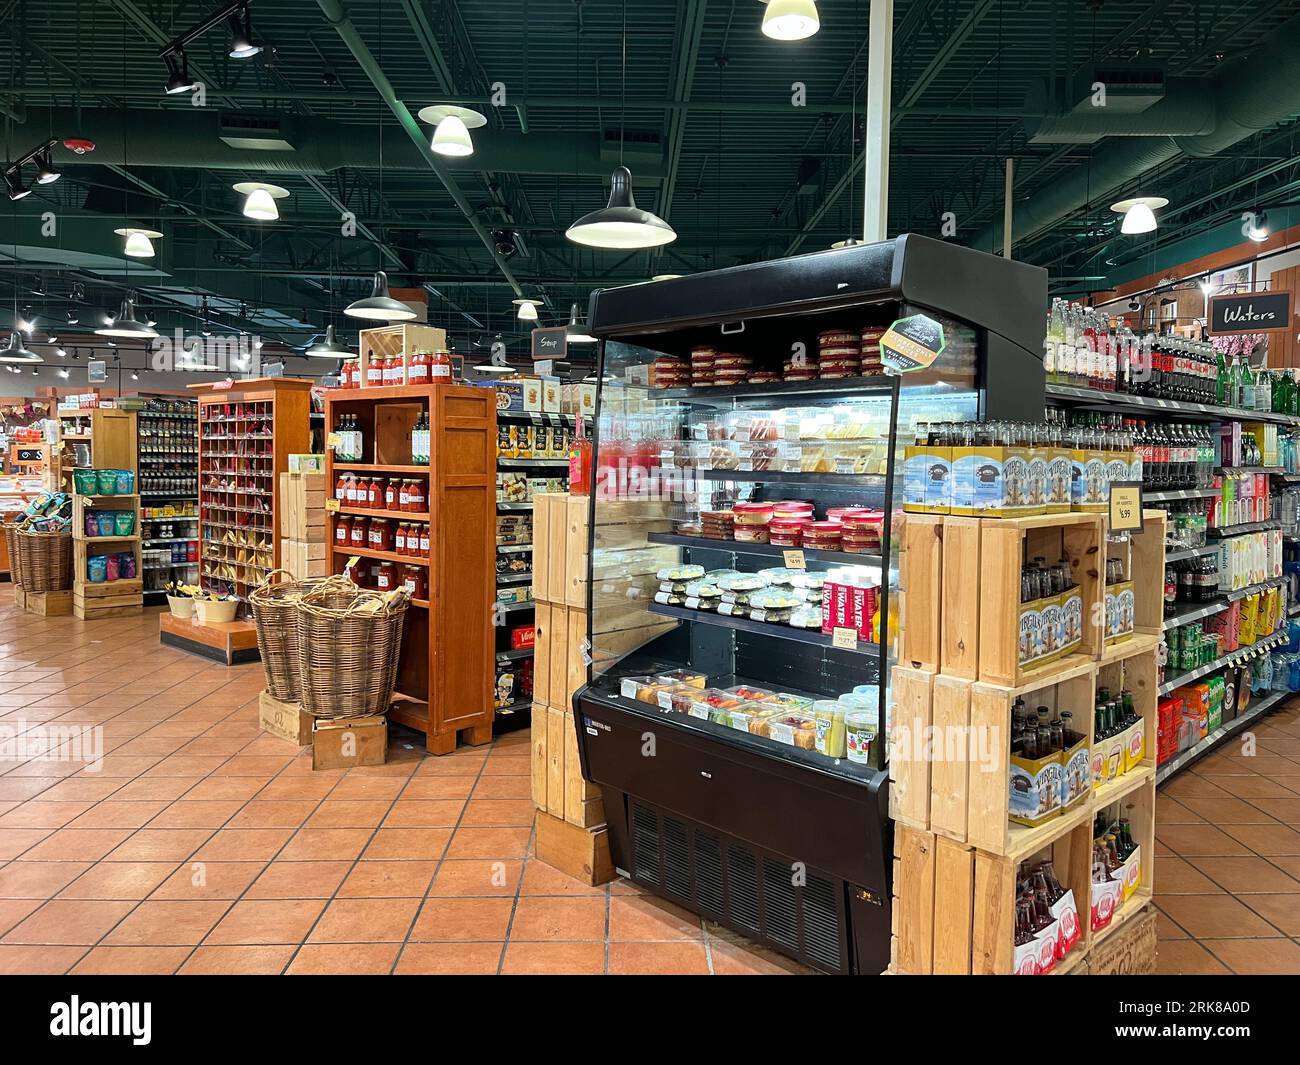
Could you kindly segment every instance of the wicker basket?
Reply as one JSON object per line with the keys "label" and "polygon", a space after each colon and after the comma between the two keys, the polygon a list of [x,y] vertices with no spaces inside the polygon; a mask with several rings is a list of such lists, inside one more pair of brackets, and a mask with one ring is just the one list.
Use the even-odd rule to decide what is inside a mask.
{"label": "wicker basket", "polygon": [[[278,569],[268,574],[264,582],[248,596],[256,625],[259,650],[266,676],[268,694],[279,701],[296,703],[300,701],[298,649],[299,635],[299,602],[304,594],[322,582],[322,577],[297,582],[288,570]],[[281,574],[289,579],[279,584],[272,583]]]}
{"label": "wicker basket", "polygon": [[300,704],[312,716],[334,719],[384,714],[388,709],[396,679],[404,617],[410,596],[404,591],[383,594],[358,588],[344,575],[325,578],[298,601],[299,632],[298,649]]}
{"label": "wicker basket", "polygon": [[9,570],[12,583],[16,589],[24,588],[21,558],[17,537],[19,536],[17,523],[5,522],[4,528],[9,560]]}
{"label": "wicker basket", "polygon": [[46,532],[20,531],[16,534],[24,590],[31,593],[39,593],[69,589],[72,584],[72,538],[70,532]]}

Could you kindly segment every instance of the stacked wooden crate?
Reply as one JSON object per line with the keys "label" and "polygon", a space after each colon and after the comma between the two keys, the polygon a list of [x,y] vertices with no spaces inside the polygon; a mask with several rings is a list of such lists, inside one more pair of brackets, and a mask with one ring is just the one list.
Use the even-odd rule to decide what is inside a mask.
{"label": "stacked wooden crate", "polygon": [[[890,809],[896,823],[894,875],[895,910],[892,972],[929,974],[1003,974],[1012,972],[1017,870],[1029,859],[1050,858],[1062,884],[1074,892],[1084,937],[1055,971],[1081,971],[1089,951],[1139,918],[1151,896],[1154,859],[1154,768],[1157,689],[1155,659],[1160,641],[1164,538],[1164,514],[1148,510],[1146,532],[1127,541],[1107,540],[1103,516],[1075,513],[999,519],[907,514],[902,534],[903,624],[899,667],[893,671]],[[1031,704],[1070,710],[1091,747],[1097,686],[1132,689],[1145,734],[1143,763],[1084,797],[1060,815],[1030,828],[1008,821],[1010,706],[1020,696]],[[1083,638],[1080,647],[1043,665],[1023,667],[1018,660],[1021,566],[1038,555],[1067,558],[1083,599]],[[1130,813],[1142,857],[1142,884],[1104,929],[1094,934],[1089,926],[1093,818],[1121,801]],[[1125,639],[1108,643],[1104,632],[1105,558],[1120,555],[1135,586],[1135,631]]]}
{"label": "stacked wooden crate", "polygon": [[280,565],[298,580],[327,574],[327,555],[325,503],[326,491],[325,474],[313,472],[287,472],[280,473],[281,512],[280,516],[281,554]]}
{"label": "stacked wooden crate", "polygon": [[533,706],[532,711],[532,793],[538,813],[537,856],[577,878],[595,884],[612,878],[603,802],[599,788],[584,780],[579,759],[572,695],[586,680],[590,654],[588,640],[587,587],[588,497],[551,492],[534,496],[533,590],[536,602]]}

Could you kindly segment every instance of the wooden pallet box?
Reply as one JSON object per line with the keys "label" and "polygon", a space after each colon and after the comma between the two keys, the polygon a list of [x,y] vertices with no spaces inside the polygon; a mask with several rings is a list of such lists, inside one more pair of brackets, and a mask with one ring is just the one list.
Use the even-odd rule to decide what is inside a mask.
{"label": "wooden pallet box", "polygon": [[280,522],[280,533],[283,538],[301,541],[324,543],[326,518],[324,509],[326,494],[325,477],[323,473],[286,471],[279,474],[281,499]]}
{"label": "wooden pallet box", "polygon": [[1087,959],[1087,975],[1113,976],[1156,975],[1158,917],[1155,905],[1144,905],[1122,931],[1091,949]]}
{"label": "wooden pallet box", "polygon": [[296,579],[323,576],[329,574],[328,546],[323,540],[318,542],[309,542],[286,538],[281,540],[281,567],[291,573]]}
{"label": "wooden pallet box", "polygon": [[531,777],[533,800],[538,809],[579,827],[590,828],[606,822],[601,789],[583,778],[578,750],[575,717],[571,710],[534,703],[532,708],[531,729],[532,770]]}
{"label": "wooden pallet box", "polygon": [[71,589],[37,593],[24,593],[22,605],[27,611],[40,616],[70,616],[73,612],[73,593]]}
{"label": "wooden pallet box", "polygon": [[598,886],[616,878],[609,845],[608,829],[602,826],[594,829],[582,828],[547,813],[539,813],[537,817],[535,842],[536,858],[589,886]]}
{"label": "wooden pallet box", "polygon": [[313,770],[348,768],[384,764],[387,759],[387,721],[385,715],[372,715],[363,717],[333,720],[315,719],[312,734]]}
{"label": "wooden pallet box", "polygon": [[925,746],[931,723],[934,678],[929,673],[904,667],[896,667],[891,675],[894,692],[894,701],[889,756],[890,787],[889,794],[890,816],[901,825],[920,830],[929,829],[931,764],[926,754]]}
{"label": "wooden pallet box", "polygon": [[447,351],[447,337],[444,329],[421,323],[407,322],[398,324],[359,330],[359,353],[362,387],[370,387],[367,383],[367,371],[372,359],[400,356],[402,360],[402,380],[393,384],[410,384],[409,373],[411,356],[420,352]]}
{"label": "wooden pallet box", "polygon": [[902,519],[900,567],[901,614],[902,618],[900,662],[916,670],[933,673],[939,670],[942,627],[941,599],[942,589],[944,520],[941,516],[905,514]]}
{"label": "wooden pallet box", "polygon": [[259,723],[262,730],[299,747],[306,746],[313,743],[313,731],[314,719],[302,709],[300,704],[277,700],[264,690],[259,696]]}

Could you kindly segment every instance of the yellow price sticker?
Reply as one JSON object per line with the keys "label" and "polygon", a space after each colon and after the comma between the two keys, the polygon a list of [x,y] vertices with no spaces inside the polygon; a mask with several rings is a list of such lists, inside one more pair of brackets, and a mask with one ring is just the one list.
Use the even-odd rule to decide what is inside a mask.
{"label": "yellow price sticker", "polygon": [[832,643],[835,648],[852,650],[856,650],[858,645],[858,635],[855,629],[847,627],[835,627],[832,633]]}
{"label": "yellow price sticker", "polygon": [[1109,511],[1110,532],[1139,532],[1143,531],[1142,486],[1137,482],[1112,482],[1110,486]]}
{"label": "yellow price sticker", "polygon": [[360,560],[360,556],[351,556],[348,561],[345,567],[345,572],[359,564]]}
{"label": "yellow price sticker", "polygon": [[327,448],[331,450],[337,449],[342,443],[341,434],[334,432],[327,433],[326,444]]}
{"label": "yellow price sticker", "polygon": [[336,498],[330,498],[325,500],[324,508],[328,512],[337,512],[340,510],[341,502]]}
{"label": "yellow price sticker", "polygon": [[786,568],[801,569],[806,569],[806,563],[803,551],[798,549],[782,551]]}

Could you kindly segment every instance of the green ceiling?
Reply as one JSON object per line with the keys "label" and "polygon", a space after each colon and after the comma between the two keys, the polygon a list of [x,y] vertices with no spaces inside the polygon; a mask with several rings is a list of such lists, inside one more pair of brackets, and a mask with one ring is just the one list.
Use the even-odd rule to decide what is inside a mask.
{"label": "green ceiling", "polygon": [[[160,46],[220,6],[208,0],[0,0],[0,98],[8,159],[49,137],[86,136],[101,148],[75,161],[60,147],[55,156],[66,177],[14,205],[0,199],[0,298],[61,314],[75,280],[85,285],[84,306],[113,306],[128,283],[165,325],[201,291],[263,333],[298,345],[366,287],[370,271],[383,266],[396,284],[429,285],[431,315],[466,341],[497,331],[514,334],[511,281],[547,301],[542,323],[562,316],[595,287],[820,249],[861,229],[861,120],[869,0],[821,0],[821,31],[807,42],[779,43],[763,37],[756,0],[344,0],[344,33],[327,19],[332,0],[252,0],[253,28],[269,49],[248,62],[228,59],[219,27],[188,48],[191,66],[208,82],[206,108],[164,94]],[[938,234],[944,211],[954,212],[959,242],[1001,221],[1004,159],[1016,159],[1016,198],[1022,201],[1103,160],[1115,137],[1088,144],[1029,144],[1023,123],[1025,97],[1048,76],[1069,77],[1090,63],[1158,62],[1180,77],[1207,78],[1266,44],[1300,11],[1300,0],[1193,1],[1189,0],[895,0],[890,230]],[[1134,271],[1163,243],[1212,231],[1252,203],[1294,204],[1300,184],[1293,114],[1209,158],[1180,157],[1133,180],[1174,201],[1156,237],[1117,240],[1106,190],[1017,245],[1015,253],[1065,279]],[[568,222],[603,203],[621,139],[640,204],[670,219],[680,239],[659,253],[592,253],[563,239]],[[481,100],[490,125],[476,134],[477,155],[433,168],[380,95],[385,84],[410,113],[436,100]],[[262,172],[291,191],[278,224],[244,219],[230,184]],[[110,232],[128,219],[164,231],[156,273],[122,275],[119,239]],[[217,138],[235,118],[274,120],[291,150],[238,152]],[[516,232],[520,251],[501,266],[481,237],[501,228]],[[38,218],[50,209],[65,222],[56,240],[41,238]],[[33,268],[12,266],[15,243],[20,261],[40,257],[52,264],[33,287]],[[339,234],[344,209],[357,215],[356,236]],[[488,104],[494,82],[504,84],[506,107]],[[357,58],[361,49],[382,73],[379,83]],[[805,86],[806,106],[791,105],[795,82]]]}

